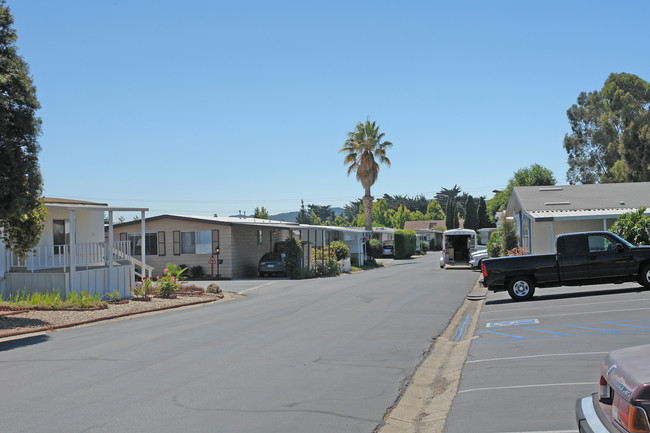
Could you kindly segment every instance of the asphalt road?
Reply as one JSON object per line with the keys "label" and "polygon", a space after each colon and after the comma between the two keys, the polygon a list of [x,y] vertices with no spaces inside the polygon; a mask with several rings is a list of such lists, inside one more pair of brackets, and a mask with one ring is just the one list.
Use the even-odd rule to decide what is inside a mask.
{"label": "asphalt road", "polygon": [[144,317],[64,330],[19,341],[0,343],[0,380],[2,384],[0,432],[284,432],[370,432],[381,424],[385,411],[395,403],[401,389],[422,360],[433,339],[443,331],[479,275],[473,272],[440,270],[437,253],[411,260],[395,261],[385,268],[333,278],[297,281],[274,279],[220,282],[222,289],[244,293],[246,297],[232,301]]}
{"label": "asphalt road", "polygon": [[650,292],[635,284],[623,284],[571,288],[539,289],[531,302],[513,303],[506,293],[489,293],[479,317],[473,342],[462,372],[460,386],[447,418],[446,433],[480,432],[485,433],[521,432],[572,433],[578,431],[575,419],[575,399],[597,392],[601,363],[606,353],[617,348],[649,343],[650,337]]}

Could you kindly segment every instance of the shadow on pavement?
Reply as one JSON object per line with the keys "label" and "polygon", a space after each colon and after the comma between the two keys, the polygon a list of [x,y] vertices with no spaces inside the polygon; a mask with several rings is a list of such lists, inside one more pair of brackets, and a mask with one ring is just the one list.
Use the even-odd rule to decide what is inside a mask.
{"label": "shadow on pavement", "polygon": [[[534,297],[525,303],[535,302],[536,301],[560,299],[577,298],[587,298],[592,297],[614,295],[624,293],[641,293],[649,290],[642,286],[628,288],[610,289],[568,293],[544,294],[539,295],[537,289]],[[488,305],[509,304],[517,302],[509,298],[505,299],[501,299],[484,302]],[[543,290],[550,290],[548,289],[540,289]]]}
{"label": "shadow on pavement", "polygon": [[42,343],[47,341],[51,338],[47,335],[36,335],[36,336],[25,338],[21,338],[4,342],[0,342],[0,352],[7,351],[15,349],[22,347],[29,346]]}

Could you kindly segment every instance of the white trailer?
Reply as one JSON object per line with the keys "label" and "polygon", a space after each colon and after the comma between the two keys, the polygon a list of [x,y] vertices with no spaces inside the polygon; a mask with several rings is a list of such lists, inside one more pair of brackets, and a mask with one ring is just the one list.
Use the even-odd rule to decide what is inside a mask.
{"label": "white trailer", "polygon": [[452,229],[444,232],[442,242],[442,255],[440,261],[440,267],[443,268],[448,264],[469,264],[470,254],[477,250],[477,235],[474,230],[466,229]]}

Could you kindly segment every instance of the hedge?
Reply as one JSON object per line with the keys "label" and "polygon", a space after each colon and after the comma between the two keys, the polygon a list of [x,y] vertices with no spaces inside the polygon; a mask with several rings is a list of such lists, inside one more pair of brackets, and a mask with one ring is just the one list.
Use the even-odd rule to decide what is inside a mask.
{"label": "hedge", "polygon": [[410,258],[416,251],[416,232],[412,230],[396,230],[394,234],[394,257],[397,259]]}

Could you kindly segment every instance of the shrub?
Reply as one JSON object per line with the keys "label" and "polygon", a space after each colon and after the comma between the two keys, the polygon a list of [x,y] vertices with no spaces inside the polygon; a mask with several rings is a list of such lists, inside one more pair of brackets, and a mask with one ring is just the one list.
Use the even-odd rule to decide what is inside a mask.
{"label": "shrub", "polygon": [[164,270],[165,274],[167,274],[174,277],[176,281],[180,281],[186,279],[182,274],[187,270],[187,266],[185,265],[179,266],[172,263],[167,263],[166,265],[166,269]]}
{"label": "shrub", "polygon": [[301,264],[302,254],[302,247],[301,243],[298,239],[288,238],[285,242],[284,256],[285,272],[292,279],[299,279],[303,277]]}
{"label": "shrub", "polygon": [[423,253],[427,253],[425,252],[429,251],[429,243],[423,241],[420,243],[421,247],[421,252]]}
{"label": "shrub", "polygon": [[518,235],[516,225],[512,221],[505,221],[499,228],[501,232],[503,243],[503,248],[505,251],[514,249],[518,247],[519,245]]}
{"label": "shrub", "polygon": [[524,250],[520,249],[517,231],[515,224],[511,221],[507,221],[500,226],[497,231],[492,233],[487,246],[488,252],[488,257],[499,257],[507,255],[510,251],[515,255],[520,255]]}
{"label": "shrub", "polygon": [[372,258],[375,259],[373,258],[381,257],[383,251],[382,242],[376,239],[371,239],[371,240],[367,242],[366,246],[367,250],[367,254]]}
{"label": "shrub", "polygon": [[[170,298],[179,290],[179,286],[178,281],[176,275],[173,275],[168,268],[164,270],[164,274],[162,277],[158,277],[156,284],[158,295],[164,298]],[[177,274],[179,275],[186,269],[184,269]],[[179,268],[173,270],[177,272]]]}
{"label": "shrub", "polygon": [[407,258],[413,255],[416,251],[416,235],[415,231],[411,230],[397,230],[394,234],[394,258],[399,259]]}
{"label": "shrub", "polygon": [[192,278],[200,278],[204,276],[204,271],[202,266],[201,265],[191,266],[189,273],[190,272]]}
{"label": "shrub", "polygon": [[330,258],[326,258],[323,260],[314,261],[313,272],[314,277],[331,276],[335,276],[339,275],[341,271],[341,267],[338,261],[334,257]]}
{"label": "shrub", "polygon": [[641,207],[638,211],[624,214],[619,216],[610,229],[611,232],[618,235],[625,240],[636,245],[650,245],[650,217],[644,215],[647,207]]}
{"label": "shrub", "polygon": [[337,260],[344,260],[350,256],[350,250],[348,246],[344,243],[340,241],[332,241],[329,246],[332,250],[335,255]]}
{"label": "shrub", "polygon": [[502,244],[502,240],[501,235],[499,231],[496,231],[491,234],[487,247],[488,253],[488,257],[492,258],[494,257],[498,257],[502,256],[503,249]]}

